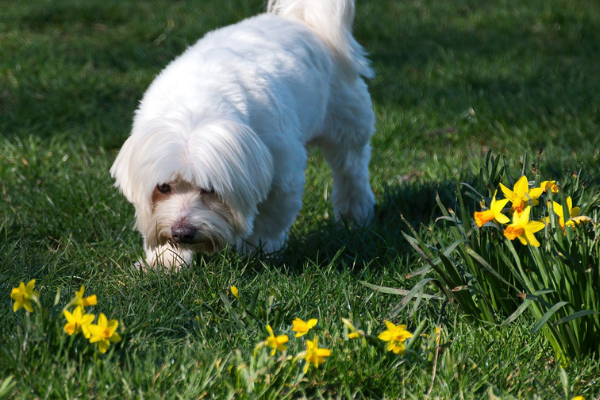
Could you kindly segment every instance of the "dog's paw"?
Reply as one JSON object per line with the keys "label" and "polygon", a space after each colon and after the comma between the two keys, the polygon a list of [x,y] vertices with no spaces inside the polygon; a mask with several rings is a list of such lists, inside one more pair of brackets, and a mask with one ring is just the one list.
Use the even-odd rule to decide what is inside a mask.
{"label": "dog's paw", "polygon": [[193,260],[194,253],[190,250],[173,247],[169,245],[164,245],[151,249],[147,249],[146,254],[146,259],[144,262],[138,261],[135,266],[140,265],[138,269],[145,270],[149,267],[155,269],[163,267],[173,272],[178,272],[182,267],[191,265]]}

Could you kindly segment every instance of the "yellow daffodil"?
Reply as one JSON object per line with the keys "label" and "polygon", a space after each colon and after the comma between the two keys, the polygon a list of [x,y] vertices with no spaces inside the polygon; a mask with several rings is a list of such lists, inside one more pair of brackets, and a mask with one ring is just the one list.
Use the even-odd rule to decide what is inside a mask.
{"label": "yellow daffodil", "polygon": [[232,294],[237,298],[239,298],[239,292],[236,286],[231,286],[231,288],[230,289]]}
{"label": "yellow daffodil", "polygon": [[512,191],[501,183],[500,184],[501,189],[507,199],[511,201],[513,210],[518,214],[523,213],[524,208],[528,206],[530,199],[532,207],[538,204],[538,197],[545,191],[541,188],[529,189],[528,181],[526,176],[522,176],[515,184]]}
{"label": "yellow daffodil", "polygon": [[79,291],[75,292],[75,296],[76,297],[71,300],[70,305],[76,307],[82,307],[84,308],[88,306],[92,306],[97,305],[97,296],[95,295],[90,296],[85,298],[83,297],[84,295],[85,287],[81,286]]}
{"label": "yellow daffodil", "polygon": [[116,343],[121,341],[121,337],[116,331],[118,323],[115,319],[108,321],[105,315],[101,313],[98,318],[98,324],[89,324],[87,329],[89,330],[90,336],[90,343],[97,343],[100,352],[105,354],[111,342]]}
{"label": "yellow daffodil", "polygon": [[91,334],[88,328],[95,318],[95,316],[91,314],[83,314],[83,307],[79,306],[71,313],[65,309],[64,315],[68,323],[64,327],[64,331],[69,335],[73,335],[73,333],[83,333],[85,338],[90,338]]}
{"label": "yellow daffodil", "polygon": [[541,189],[543,189],[543,192],[548,192],[549,190],[553,193],[558,193],[559,189],[555,182],[557,181],[543,181],[540,186]]}
{"label": "yellow daffodil", "polygon": [[489,210],[484,211],[480,212],[475,212],[474,217],[476,223],[480,228],[486,223],[494,220],[499,223],[504,224],[509,223],[510,219],[502,213],[502,210],[508,202],[508,199],[496,200],[497,190],[494,194]]}
{"label": "yellow daffodil", "polygon": [[271,356],[275,355],[277,350],[282,351],[286,350],[288,348],[283,345],[289,341],[289,339],[287,335],[274,336],[274,333],[270,325],[267,325],[266,328],[269,333],[269,336],[264,343],[267,346],[272,348]]}
{"label": "yellow daffodil", "polygon": [[582,396],[576,396],[571,399],[573,400],[584,400],[586,399]]}
{"label": "yellow daffodil", "polygon": [[513,214],[513,223],[504,229],[504,236],[510,240],[518,238],[524,246],[528,244],[539,248],[540,244],[533,234],[539,231],[545,227],[544,222],[533,221],[529,221],[530,211],[530,207],[526,207],[520,215],[516,213]]}
{"label": "yellow daffodil", "polygon": [[33,312],[32,301],[38,302],[39,293],[34,290],[35,283],[35,279],[31,279],[26,286],[22,281],[17,288],[13,288],[11,292],[11,298],[14,300],[13,311],[16,312],[23,306],[28,312]]}
{"label": "yellow daffodil", "polygon": [[298,318],[296,318],[292,321],[293,325],[293,331],[296,332],[295,337],[300,337],[304,335],[317,324],[318,320],[316,319],[311,319],[306,322]]}
{"label": "yellow daffodil", "polygon": [[378,337],[381,340],[387,342],[387,350],[392,351],[396,354],[403,354],[405,349],[404,345],[402,343],[414,335],[406,330],[406,325],[396,325],[389,321],[385,321],[387,329],[381,333]]}
{"label": "yellow daffodil", "polygon": [[342,322],[346,325],[351,332],[347,335],[349,339],[353,339],[360,338],[362,333],[364,336],[364,332],[357,330],[356,328],[348,319],[342,318]]}
{"label": "yellow daffodil", "polygon": [[[580,207],[572,207],[572,199],[570,196],[566,198],[566,202],[568,207],[569,220],[566,221],[566,225],[572,227],[583,222],[590,222],[593,220],[586,216],[580,216]],[[564,211],[562,205],[556,202],[552,202],[552,209],[555,214],[559,217],[559,223],[563,230],[565,229],[565,220]],[[549,218],[545,219],[548,223]]]}
{"label": "yellow daffodil", "polygon": [[318,337],[315,337],[313,341],[306,340],[306,344],[307,348],[305,352],[301,353],[300,355],[306,362],[304,369],[304,373],[306,374],[308,370],[311,363],[313,363],[316,369],[318,365],[325,362],[325,357],[330,356],[331,350],[323,348],[318,348]]}

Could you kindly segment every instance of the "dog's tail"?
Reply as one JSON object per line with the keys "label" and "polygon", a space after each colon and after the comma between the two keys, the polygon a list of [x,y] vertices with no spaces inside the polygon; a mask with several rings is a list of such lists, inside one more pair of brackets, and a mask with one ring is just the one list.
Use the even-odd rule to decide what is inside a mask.
{"label": "dog's tail", "polygon": [[354,0],[268,0],[267,11],[281,16],[285,18],[303,21],[331,46],[344,64],[353,72],[369,78],[373,77],[374,73],[363,49],[352,35],[352,26],[354,19],[355,9]]}

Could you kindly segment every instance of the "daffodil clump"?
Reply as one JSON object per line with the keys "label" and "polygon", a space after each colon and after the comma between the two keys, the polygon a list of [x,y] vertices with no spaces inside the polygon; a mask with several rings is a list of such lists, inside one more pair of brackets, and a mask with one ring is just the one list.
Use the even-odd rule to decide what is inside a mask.
{"label": "daffodil clump", "polygon": [[[500,189],[506,198],[498,200],[496,190],[487,209],[473,214],[476,226],[481,227],[489,223],[493,223],[497,226],[503,227],[503,236],[510,240],[518,239],[524,245],[539,247],[540,243],[534,234],[544,229],[554,216],[559,216],[559,224],[564,231],[565,226],[573,227],[583,222],[594,222],[591,218],[579,215],[580,207],[572,207],[572,200],[570,196],[565,199],[568,206],[568,212],[563,212],[563,206],[555,201],[548,200],[547,213],[548,217],[537,220],[531,218],[532,208],[539,205],[541,196],[551,193],[556,195],[561,191],[555,181],[543,181],[539,187],[532,187],[526,176],[522,176],[514,185],[512,189],[500,183]],[[485,204],[481,203],[483,209]]]}
{"label": "daffodil clump", "polygon": [[[490,151],[479,174],[479,182],[458,183],[454,186],[452,207],[447,207],[438,195],[436,200],[442,215],[436,221],[436,226],[443,234],[427,240],[407,223],[412,235],[403,234],[422,259],[425,266],[417,271],[419,275],[435,271],[438,276],[424,278],[405,296],[415,298],[433,295],[424,293],[427,283],[436,282],[442,294],[474,323],[481,321],[505,325],[512,322],[528,311],[537,322],[531,332],[541,331],[546,337],[561,362],[600,353],[600,280],[598,274],[600,263],[600,193],[591,189],[581,171],[572,173],[559,180],[544,180],[540,178],[539,161],[529,164],[525,155],[522,160],[519,178],[512,182],[507,159],[499,155],[493,156]],[[531,164],[535,177],[531,181],[524,171]],[[393,342],[389,344],[391,350],[401,351],[401,347]],[[467,198],[480,202],[475,211]],[[487,190],[489,198],[481,194],[475,186]],[[386,333],[385,338],[392,338],[391,333]],[[404,298],[403,305],[411,300]],[[386,288],[387,293],[394,288]]]}
{"label": "daffodil clump", "polygon": [[[304,339],[305,349],[296,355],[293,360],[304,360],[304,365],[303,374],[307,373],[311,365],[317,368],[331,355],[332,350],[325,348],[319,346],[319,338],[316,334],[312,340]],[[413,337],[412,333],[406,330],[406,325],[396,325],[389,321],[385,321],[387,329],[378,335],[378,339],[387,343],[387,350],[400,355],[405,354],[405,347],[404,343],[408,339]],[[289,335],[276,335],[270,325],[265,325],[268,335],[266,339],[258,344],[256,350],[267,347],[271,349],[270,356],[275,356],[277,351],[284,352],[288,350]],[[295,337],[298,338],[306,334],[318,323],[318,319],[310,319],[306,322],[296,317],[292,322],[292,332],[296,332]],[[348,335],[348,339],[354,339],[367,336],[364,331],[358,329],[347,319],[342,319],[343,324],[351,331]]]}
{"label": "daffodil clump", "polygon": [[[96,324],[93,323],[96,317],[86,311],[86,307],[95,306],[98,304],[96,295],[84,297],[85,287],[81,286],[80,290],[75,292],[75,296],[67,305],[63,310],[62,314],[65,318],[66,322],[63,327],[63,331],[70,336],[80,334],[91,343],[96,343],[100,353],[104,353],[108,350],[110,343],[116,343],[121,341],[121,337],[116,331],[119,323],[114,319],[109,321],[103,313],[100,314]],[[21,307],[30,313],[34,312],[32,302],[37,304],[40,309],[42,309],[39,299],[39,293],[34,290],[36,281],[33,279],[26,285],[22,281],[18,287],[12,289],[11,296],[14,302],[12,311],[17,312]]]}
{"label": "daffodil clump", "polygon": [[[65,308],[63,314],[67,322],[62,330],[69,335],[80,333],[92,344],[96,343],[100,353],[106,353],[109,347],[110,343],[116,343],[121,341],[121,337],[116,331],[119,323],[114,319],[109,321],[103,313],[100,313],[97,323],[93,324],[96,315],[86,313],[85,307],[93,306],[97,306],[97,296],[95,295],[84,297],[85,287],[81,286],[80,290],[75,293],[75,296]],[[73,307],[72,313],[67,309]]]}
{"label": "daffodil clump", "polygon": [[[306,350],[298,354],[294,359],[301,359],[305,360],[304,374],[307,372],[312,363],[316,368],[325,361],[325,357],[330,356],[331,350],[318,347],[318,335],[311,341],[306,339]],[[277,351],[284,352],[289,348],[285,344],[289,342],[289,335],[281,335],[275,336],[274,332],[270,325],[266,325],[266,329],[269,335],[266,339],[257,345],[257,350],[266,347],[271,348],[270,356],[274,356]],[[318,323],[318,319],[309,319],[307,323],[297,317],[293,322],[292,332],[296,332],[295,337],[298,338],[309,332]]]}
{"label": "daffodil clump", "polygon": [[[318,326],[318,319],[310,318],[306,320],[296,317],[291,322],[291,326],[287,327],[289,335],[284,332],[278,332],[269,324],[265,325],[267,336],[255,346],[253,362],[249,364],[255,366],[261,363],[256,360],[262,360],[263,365],[268,362],[261,358],[261,353],[271,358],[277,357],[280,366],[291,361],[291,366],[301,362],[302,367],[301,374],[307,374],[311,368],[318,370],[335,351],[323,345],[323,339],[318,332],[324,330]],[[385,343],[388,350],[398,355],[405,354],[405,342],[414,335],[406,329],[406,325],[396,325],[389,321],[385,321],[387,329],[380,333],[378,337],[373,336],[368,332],[358,328],[348,319],[342,318],[346,340],[363,338],[362,344],[365,348],[369,344]],[[239,290],[234,286],[230,286],[230,292],[238,300],[241,307],[246,308]],[[244,370],[248,367],[248,362],[240,362],[239,369]],[[253,315],[253,310],[243,309],[246,316]],[[337,343],[346,343],[342,339],[338,339]],[[331,339],[328,334],[324,339]],[[290,342],[290,335],[294,340]],[[261,352],[264,348],[268,352]],[[306,338],[310,334],[311,339]],[[376,346],[381,348],[383,351],[383,346]],[[288,355],[288,352],[296,355]]]}

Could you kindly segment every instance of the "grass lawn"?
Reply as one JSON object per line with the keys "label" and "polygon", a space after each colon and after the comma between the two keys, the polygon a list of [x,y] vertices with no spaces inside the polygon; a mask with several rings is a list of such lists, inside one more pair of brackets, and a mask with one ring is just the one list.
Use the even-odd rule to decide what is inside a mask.
{"label": "grass lawn", "polygon": [[[377,77],[369,83],[377,116],[377,132],[373,140],[372,183],[377,199],[377,219],[371,228],[360,231],[333,224],[329,195],[333,181],[321,154],[311,152],[303,209],[291,232],[287,249],[276,259],[246,258],[229,249],[211,257],[199,256],[192,268],[173,275],[160,271],[138,272],[131,266],[142,254],[141,236],[132,230],[134,209],[113,187],[108,171],[130,128],[134,109],[151,80],[166,64],[206,32],[263,11],[263,0],[180,1],[60,0],[4,0],[0,6],[0,330],[0,398],[8,398],[338,398],[545,398],[600,397],[600,363],[595,356],[560,365],[542,332],[532,333],[533,319],[527,312],[507,327],[470,322],[454,306],[435,299],[406,307],[390,321],[432,335],[435,325],[443,326],[445,344],[437,356],[430,340],[422,337],[417,359],[388,353],[383,342],[349,339],[342,317],[376,337],[402,297],[373,291],[362,282],[410,290],[422,277],[406,279],[406,274],[424,266],[400,233],[406,230],[401,214],[426,238],[449,235],[435,219],[441,213],[435,202],[436,189],[456,180],[473,180],[490,148],[504,155],[516,170],[525,151],[532,156],[543,149],[538,168],[558,180],[583,166],[590,191],[600,188],[600,3],[580,0],[535,0],[520,2],[480,0],[358,0],[355,36],[370,54]],[[83,284],[87,295],[97,294],[98,305],[89,310],[118,321],[122,339],[102,355],[79,336],[66,336],[61,311]],[[11,288],[35,278],[44,312],[12,312]],[[323,365],[303,373],[304,362],[292,360],[317,333],[320,346],[333,350]],[[256,345],[267,338],[266,323],[279,335],[289,334],[288,351],[271,358],[266,349],[255,351]],[[293,318],[318,319],[317,332],[295,339],[291,327]],[[239,289],[240,302],[231,292],[232,284]],[[432,285],[425,292],[441,296]]]}

